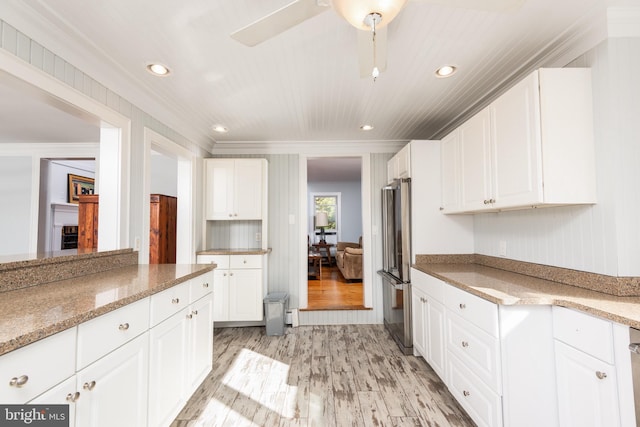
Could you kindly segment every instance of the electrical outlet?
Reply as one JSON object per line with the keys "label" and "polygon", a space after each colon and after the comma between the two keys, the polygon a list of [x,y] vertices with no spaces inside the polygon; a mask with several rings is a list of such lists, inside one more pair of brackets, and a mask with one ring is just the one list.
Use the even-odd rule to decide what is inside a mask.
{"label": "electrical outlet", "polygon": [[255,236],[255,240],[256,242],[260,242],[261,240],[261,234],[260,232],[256,232]]}
{"label": "electrical outlet", "polygon": [[507,242],[503,240],[502,239],[499,243],[499,256],[504,257],[508,256],[507,255]]}
{"label": "electrical outlet", "polygon": [[134,251],[139,251],[141,246],[140,237],[135,237],[134,242]]}

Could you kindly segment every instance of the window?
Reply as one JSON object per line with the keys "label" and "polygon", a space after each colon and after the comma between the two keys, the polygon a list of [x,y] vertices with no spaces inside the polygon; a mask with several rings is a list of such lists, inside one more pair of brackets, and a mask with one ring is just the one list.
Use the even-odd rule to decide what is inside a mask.
{"label": "window", "polygon": [[315,214],[318,212],[326,212],[328,219],[328,226],[323,229],[327,235],[326,240],[330,243],[334,244],[339,240],[340,232],[340,193],[310,193],[309,203],[310,215],[311,221],[309,225],[309,231],[311,236],[317,236],[316,239],[319,239],[321,231],[315,227]]}

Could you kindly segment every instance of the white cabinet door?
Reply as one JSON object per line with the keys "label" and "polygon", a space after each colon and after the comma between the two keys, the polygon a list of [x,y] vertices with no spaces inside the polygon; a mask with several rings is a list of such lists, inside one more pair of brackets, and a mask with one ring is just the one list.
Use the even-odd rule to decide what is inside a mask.
{"label": "white cabinet door", "polygon": [[235,206],[235,210],[233,219],[240,220],[258,220],[262,218],[262,199],[263,195],[262,174],[262,159],[243,159],[235,161],[234,182],[235,187],[234,192]]}
{"label": "white cabinet door", "polygon": [[494,208],[526,204],[537,204],[543,202],[542,181],[540,118],[540,105],[539,96],[538,73],[532,73],[491,104],[493,151],[493,188]]}
{"label": "white cabinet door", "polygon": [[81,394],[81,398],[76,402],[76,425],[81,426],[103,427],[124,426],[147,426],[147,407],[149,340],[148,332],[122,346],[77,373],[77,387]]}
{"label": "white cabinet door", "polygon": [[426,336],[427,358],[430,365],[437,374],[444,380],[446,372],[445,363],[445,356],[446,352],[445,343],[445,311],[444,306],[431,298],[427,297],[427,332]]}
{"label": "white cabinet door", "polygon": [[187,351],[188,338],[187,331],[187,320],[188,308],[185,308],[150,330],[150,335],[149,390],[149,426],[168,426],[180,411],[186,398],[186,387]]}
{"label": "white cabinet door", "polygon": [[617,379],[616,372],[614,367],[574,348],[556,340],[555,344],[560,425],[564,427],[597,427],[614,427],[620,425],[617,388]]}
{"label": "white cabinet door", "polygon": [[191,317],[188,322],[189,328],[189,342],[187,356],[188,360],[187,385],[187,395],[192,394],[212,369],[213,341],[213,315],[212,311],[213,301],[212,295],[210,294],[193,303],[190,307],[190,313]]}
{"label": "white cabinet door", "polygon": [[76,403],[82,395],[79,391],[76,382],[76,376],[74,375],[36,398],[28,403],[31,404],[65,404],[69,405],[69,419],[68,427],[75,427],[76,411]]}
{"label": "white cabinet door", "polygon": [[460,212],[459,172],[459,131],[456,130],[441,140],[441,207],[443,212],[447,213]]}
{"label": "white cabinet door", "polygon": [[397,170],[397,174],[398,178],[411,178],[411,145],[407,144],[396,154]]}
{"label": "white cabinet door", "polygon": [[485,108],[461,126],[459,130],[460,163],[461,169],[461,197],[463,210],[476,210],[485,208],[492,202],[491,173],[491,150],[489,109]]}
{"label": "white cabinet door", "polygon": [[262,269],[239,269],[235,270],[230,270],[229,291],[229,320],[234,321],[259,321],[263,320],[263,303],[262,280]]}
{"label": "white cabinet door", "polygon": [[412,287],[412,315],[413,339],[414,355],[418,356],[418,355],[422,356],[427,361],[426,332],[428,319],[427,318],[426,295],[419,289],[415,286]]}
{"label": "white cabinet door", "polygon": [[213,317],[214,321],[229,321],[229,270],[220,270],[216,269],[214,272],[214,280],[213,293],[214,297],[213,308]]}
{"label": "white cabinet door", "polygon": [[206,195],[205,199],[206,207],[205,215],[207,220],[226,220],[233,219],[234,208],[233,204],[234,184],[234,159],[209,159],[205,161],[206,184],[205,187]]}

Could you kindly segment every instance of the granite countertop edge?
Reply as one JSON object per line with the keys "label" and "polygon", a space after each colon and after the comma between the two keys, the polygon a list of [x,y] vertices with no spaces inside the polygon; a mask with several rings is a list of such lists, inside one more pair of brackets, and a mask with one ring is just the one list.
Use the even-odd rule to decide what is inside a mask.
{"label": "granite countertop edge", "polygon": [[469,263],[432,264],[424,263],[411,266],[416,269],[439,279],[451,285],[498,305],[553,305],[576,309],[600,317],[635,328],[640,328],[640,297],[617,296],[586,289],[477,264]]}
{"label": "granite countertop edge", "polygon": [[[216,268],[216,264],[194,264],[185,266],[194,269],[190,273],[186,273],[169,280],[151,282],[148,287],[135,293],[115,300],[95,308],[79,311],[73,315],[60,320],[49,321],[45,326],[19,333],[8,340],[0,341],[0,356],[43,339],[120,308],[165,290],[199,276]],[[71,279],[47,284],[61,287],[76,280]],[[21,291],[24,298],[25,292],[37,293],[40,286],[35,286]],[[118,270],[124,271],[132,267],[123,267],[118,269],[108,270],[107,274],[117,274]],[[94,276],[102,275],[105,273],[98,273],[94,275],[81,276],[83,280],[90,279]],[[9,291],[2,294],[6,298],[16,291]],[[55,309],[55,305],[48,307],[41,307],[41,309]],[[142,265],[135,265],[136,269],[145,267]],[[134,280],[134,275],[132,271],[130,280]],[[4,316],[0,313],[0,322]]]}

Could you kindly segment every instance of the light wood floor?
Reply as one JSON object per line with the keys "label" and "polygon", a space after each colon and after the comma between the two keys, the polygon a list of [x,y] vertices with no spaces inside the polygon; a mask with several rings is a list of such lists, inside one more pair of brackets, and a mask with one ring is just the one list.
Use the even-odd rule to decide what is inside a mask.
{"label": "light wood floor", "polygon": [[214,341],[214,369],[173,423],[171,427],[198,426],[364,426],[440,426],[474,426],[472,422],[453,399],[442,382],[422,359],[401,354],[397,347],[382,325],[350,325],[346,326],[309,326],[287,329],[284,336],[266,336],[262,327],[216,329]]}
{"label": "light wood floor", "polygon": [[332,266],[322,265],[322,280],[309,278],[308,283],[308,308],[305,310],[349,310],[366,309],[363,304],[363,285],[362,281],[346,281],[336,266]]}

